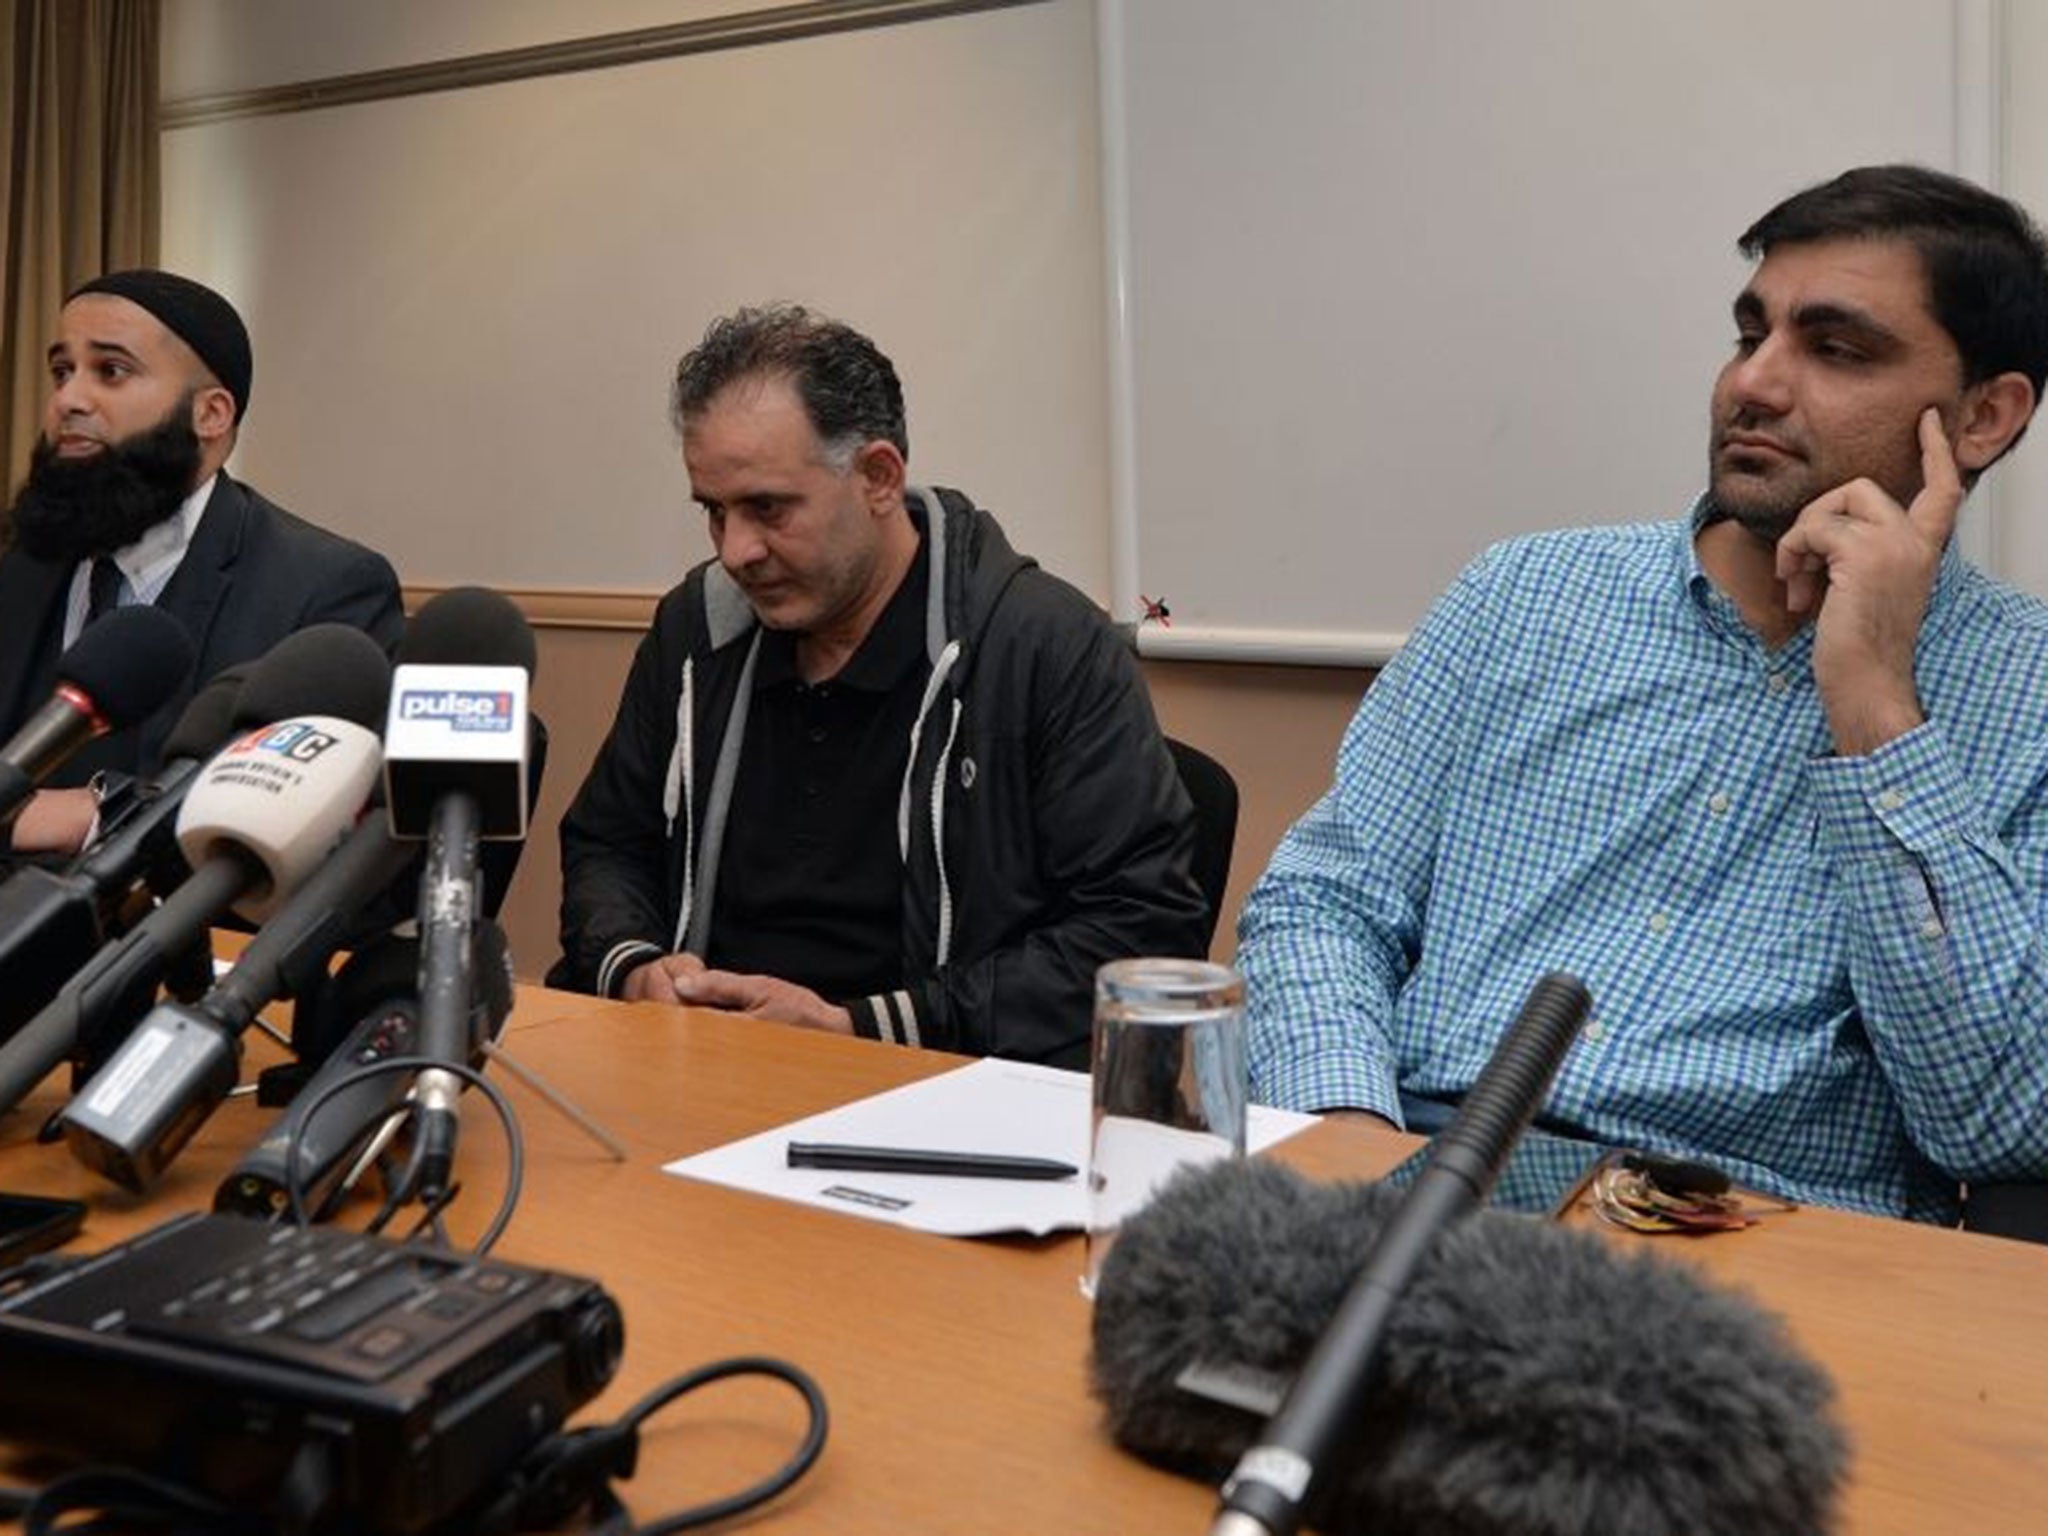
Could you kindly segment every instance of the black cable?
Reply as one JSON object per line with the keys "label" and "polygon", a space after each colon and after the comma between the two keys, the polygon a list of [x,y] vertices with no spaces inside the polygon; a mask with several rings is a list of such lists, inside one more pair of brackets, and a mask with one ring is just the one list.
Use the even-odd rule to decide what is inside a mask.
{"label": "black cable", "polygon": [[[416,1186],[421,1150],[415,1141],[405,1144],[402,1162],[388,1145],[378,1161],[386,1192],[377,1210],[364,1229],[372,1235],[381,1235],[395,1218],[409,1191]],[[409,1100],[392,1112],[401,1128],[412,1112]],[[338,1184],[329,1197],[329,1205],[338,1209],[341,1188]]]}
{"label": "black cable", "polygon": [[[358,1179],[373,1166],[383,1168],[389,1155],[388,1139],[395,1136],[409,1114],[409,1104],[402,1103],[392,1109],[362,1138],[351,1167],[329,1189],[318,1208],[310,1214],[315,1224],[331,1219],[341,1210]],[[366,1225],[365,1230],[372,1235],[380,1233],[396,1208],[396,1202],[390,1199],[389,1191],[400,1186],[387,1176],[384,1181],[387,1194],[378,1211]]]}
{"label": "black cable", "polygon": [[[290,1216],[297,1227],[310,1225],[305,1208],[300,1165],[303,1128],[311,1122],[318,1110],[342,1091],[382,1075],[431,1069],[445,1070],[473,1086],[488,1099],[504,1130],[509,1155],[505,1187],[498,1211],[472,1252],[479,1257],[488,1253],[509,1225],[523,1185],[524,1149],[517,1118],[504,1094],[475,1067],[419,1056],[396,1056],[369,1063],[328,1082],[294,1113],[296,1124],[287,1137],[284,1180]],[[404,1201],[410,1190],[403,1187],[392,1195],[393,1202]],[[438,1221],[438,1207],[427,1214],[430,1221]]]}
{"label": "black cable", "polygon": [[644,1420],[675,1399],[718,1380],[745,1375],[764,1375],[793,1386],[805,1401],[810,1416],[804,1438],[789,1460],[766,1478],[735,1494],[662,1517],[648,1525],[633,1528],[632,1536],[657,1536],[697,1528],[758,1507],[790,1487],[809,1470],[823,1450],[829,1428],[829,1414],[823,1392],[809,1375],[794,1365],[771,1357],[749,1356],[718,1361],[671,1380],[628,1409],[615,1426],[636,1434]]}
{"label": "black cable", "polygon": [[[472,1520],[470,1529],[491,1535],[559,1526],[580,1511],[589,1511],[601,1536],[663,1536],[708,1525],[753,1510],[787,1490],[812,1467],[823,1449],[830,1426],[824,1393],[806,1372],[782,1360],[755,1356],[722,1360],[670,1380],[638,1402],[615,1422],[557,1434],[538,1444],[511,1474],[514,1486]],[[661,1517],[646,1526],[633,1526],[610,1482],[632,1477],[638,1458],[640,1429],[647,1418],[667,1404],[707,1384],[742,1375],[763,1375],[792,1385],[804,1399],[810,1416],[803,1439],[789,1460],[770,1475],[740,1492]]]}
{"label": "black cable", "polygon": [[[131,1531],[141,1525],[176,1536],[254,1536],[269,1530],[267,1523],[246,1514],[236,1514],[229,1507],[182,1484],[151,1476],[125,1467],[89,1465],[59,1476],[36,1492],[20,1512],[25,1536],[91,1536],[100,1532]],[[65,1523],[69,1515],[92,1513],[93,1518]]]}

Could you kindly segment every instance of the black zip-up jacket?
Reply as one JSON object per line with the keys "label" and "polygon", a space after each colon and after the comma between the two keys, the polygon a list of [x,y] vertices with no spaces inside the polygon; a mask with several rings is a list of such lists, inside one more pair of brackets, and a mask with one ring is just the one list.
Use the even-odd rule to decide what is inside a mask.
{"label": "black zip-up jacket", "polygon": [[[1079,1067],[1087,1065],[1094,970],[1112,957],[1202,954],[1206,907],[1190,873],[1193,818],[1130,648],[1088,598],[1013,551],[995,520],[955,490],[909,490],[907,499],[932,561],[926,644],[931,667],[898,808],[899,848],[904,859],[901,989],[869,998],[843,999],[863,1037]],[[613,727],[562,826],[562,956],[550,983],[613,996],[631,969],[665,952],[703,953],[712,922],[718,858],[745,726],[758,628],[741,592],[716,563],[707,561],[664,597],[637,653]]]}

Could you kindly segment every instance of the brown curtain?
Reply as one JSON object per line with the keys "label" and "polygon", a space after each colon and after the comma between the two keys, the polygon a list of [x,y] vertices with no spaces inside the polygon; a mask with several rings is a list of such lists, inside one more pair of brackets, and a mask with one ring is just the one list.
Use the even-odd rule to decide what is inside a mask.
{"label": "brown curtain", "polygon": [[0,0],[0,236],[0,460],[9,494],[21,479],[38,429],[45,384],[44,350],[65,292],[104,271],[156,263],[159,225],[158,67],[159,0]]}

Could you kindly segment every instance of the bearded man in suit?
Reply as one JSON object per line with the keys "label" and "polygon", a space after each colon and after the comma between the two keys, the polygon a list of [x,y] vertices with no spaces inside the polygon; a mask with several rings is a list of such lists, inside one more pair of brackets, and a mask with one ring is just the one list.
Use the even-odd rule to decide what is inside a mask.
{"label": "bearded man in suit", "polygon": [[164,739],[199,685],[229,666],[256,659],[286,635],[315,622],[349,622],[391,649],[404,625],[397,578],[383,556],[296,518],[224,472],[248,406],[253,367],[248,331],[231,304],[209,288],[173,273],[143,269],[108,274],[83,284],[65,301],[48,353],[50,392],[28,475],[7,513],[0,567],[0,737],[12,734],[51,694],[58,659],[90,622],[112,607],[150,602],[177,617],[193,638],[197,661],[178,693],[142,725],[95,741],[58,770],[13,824],[14,852],[48,854],[74,852],[87,837],[107,783],[155,771]]}

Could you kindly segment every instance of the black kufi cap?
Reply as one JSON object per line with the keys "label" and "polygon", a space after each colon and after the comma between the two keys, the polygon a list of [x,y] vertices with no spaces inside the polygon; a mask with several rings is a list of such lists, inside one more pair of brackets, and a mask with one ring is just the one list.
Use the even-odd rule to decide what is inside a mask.
{"label": "black kufi cap", "polygon": [[130,269],[106,274],[80,285],[67,298],[66,303],[84,294],[101,293],[125,299],[143,308],[189,345],[236,401],[238,423],[246,413],[253,371],[251,343],[241,317],[229,302],[210,288],[177,274],[154,269]]}

